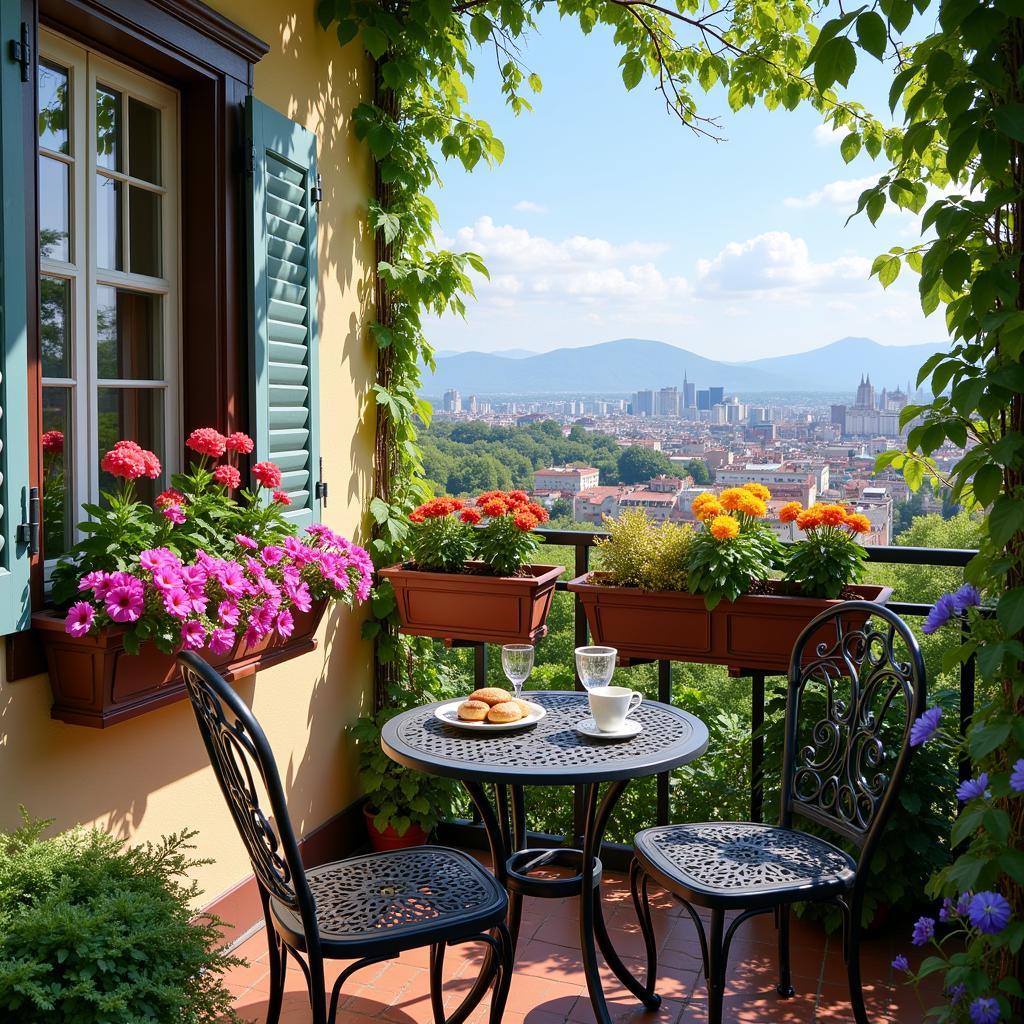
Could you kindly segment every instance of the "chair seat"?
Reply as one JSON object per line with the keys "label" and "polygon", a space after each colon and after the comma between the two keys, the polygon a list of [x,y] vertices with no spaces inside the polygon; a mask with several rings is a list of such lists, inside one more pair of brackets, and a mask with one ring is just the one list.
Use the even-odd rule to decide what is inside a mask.
{"label": "chair seat", "polygon": [[710,907],[754,908],[763,905],[826,897],[853,887],[856,863],[848,854],[826,841],[809,834],[770,825],[742,822],[712,822],[663,826],[641,831],[635,838],[635,853],[646,872],[670,890],[694,903]]}
{"label": "chair seat", "polygon": [[[479,934],[504,920],[508,895],[491,873],[462,851],[432,845],[354,857],[309,869],[306,874],[316,905],[317,921],[324,955],[354,954],[360,957],[388,956],[434,942],[451,941]],[[295,949],[306,950],[299,912],[272,898],[270,907],[278,930]]]}

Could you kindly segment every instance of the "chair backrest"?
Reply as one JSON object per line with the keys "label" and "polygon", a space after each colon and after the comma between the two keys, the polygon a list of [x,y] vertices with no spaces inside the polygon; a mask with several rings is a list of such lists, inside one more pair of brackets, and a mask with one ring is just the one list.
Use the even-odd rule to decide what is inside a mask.
{"label": "chair backrest", "polygon": [[850,601],[834,606],[812,620],[797,639],[790,662],[783,761],[781,817],[783,826],[792,827],[794,815],[818,823],[859,847],[861,868],[869,861],[896,799],[909,764],[911,727],[926,707],[926,673],[918,643],[904,621],[886,607],[863,601]]}
{"label": "chair backrest", "polygon": [[[314,941],[317,935],[315,903],[307,881],[274,758],[266,735],[251,711],[225,680],[205,661],[193,652],[183,651],[177,658],[203,740],[220,787],[249,856],[263,899],[270,895],[301,916],[308,941]],[[257,779],[266,793],[271,818],[261,808]]]}

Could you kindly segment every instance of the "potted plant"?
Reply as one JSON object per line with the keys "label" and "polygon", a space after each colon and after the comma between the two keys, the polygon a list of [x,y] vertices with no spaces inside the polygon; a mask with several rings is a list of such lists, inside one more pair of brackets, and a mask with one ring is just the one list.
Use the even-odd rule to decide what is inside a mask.
{"label": "potted plant", "polygon": [[[626,516],[609,523],[609,538],[598,546],[603,568],[571,581],[568,588],[579,595],[595,642],[617,648],[623,661],[662,659],[726,665],[734,668],[786,674],[793,645],[804,626],[838,596],[885,602],[892,595],[889,588],[853,586],[851,581],[861,578],[864,562],[854,535],[869,527],[863,516],[852,515],[840,506],[816,506],[808,511],[793,503],[782,508],[786,523],[803,516],[808,538],[784,552],[765,523],[769,491],[761,485],[749,484],[714,495],[706,491],[692,503],[700,529],[652,524]],[[773,580],[769,575],[781,565],[785,579]],[[688,531],[671,538],[667,530]]]}
{"label": "potted plant", "polygon": [[547,633],[546,621],[556,581],[565,568],[531,563],[540,541],[534,529],[548,519],[547,511],[521,491],[491,491],[469,502],[443,496],[428,501],[409,514],[412,560],[380,570],[379,575],[393,586],[402,633],[461,641],[508,643],[517,641],[532,643]]}
{"label": "potted plant", "polygon": [[253,673],[258,668],[311,650],[328,599],[361,602],[369,595],[372,569],[368,553],[322,525],[314,524],[301,535],[283,515],[289,496],[277,489],[282,477],[275,463],[256,463],[252,473],[260,487],[232,496],[242,482],[236,458],[252,451],[252,440],[240,432],[226,437],[208,427],[193,432],[185,443],[200,456],[187,474],[176,475],[152,507],[136,498],[133,482],[141,476],[159,477],[161,465],[154,454],[123,440],[104,456],[101,468],[122,481],[117,492],[104,495],[104,506],[84,505],[91,518],[80,527],[87,537],[69,551],[54,570],[53,596],[58,609],[35,614],[32,621],[43,641],[54,697],[53,716],[68,722],[102,727],[183,698],[185,691],[173,657],[181,647],[199,651],[230,680]]}
{"label": "potted plant", "polygon": [[224,950],[223,922],[207,913],[194,913],[200,890],[188,877],[201,862],[191,858],[193,832],[186,831],[135,848],[102,830],[79,827],[50,838],[43,836],[50,822],[30,820],[23,810],[24,824],[12,833],[0,833],[0,979],[0,1019],[25,1024],[73,1021],[82,1024],[132,1024],[143,1021],[174,1021],[207,1024],[238,1021],[224,975],[245,963]]}

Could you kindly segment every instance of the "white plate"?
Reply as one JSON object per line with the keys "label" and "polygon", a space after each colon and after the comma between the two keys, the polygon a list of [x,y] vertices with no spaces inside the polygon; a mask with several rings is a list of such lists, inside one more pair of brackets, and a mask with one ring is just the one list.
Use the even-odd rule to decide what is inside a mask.
{"label": "white plate", "polygon": [[578,722],[575,728],[577,732],[589,738],[604,739],[609,740],[630,738],[640,733],[643,728],[642,724],[630,718],[626,719],[619,731],[611,732],[603,731],[599,729],[595,720],[591,717]]}
{"label": "white plate", "polygon": [[534,725],[546,717],[546,711],[540,704],[526,701],[530,708],[529,715],[515,722],[505,723],[493,723],[485,721],[469,721],[458,718],[457,708],[466,701],[460,700],[440,706],[435,711],[435,717],[445,724],[469,731],[492,732],[503,732],[517,730]]}

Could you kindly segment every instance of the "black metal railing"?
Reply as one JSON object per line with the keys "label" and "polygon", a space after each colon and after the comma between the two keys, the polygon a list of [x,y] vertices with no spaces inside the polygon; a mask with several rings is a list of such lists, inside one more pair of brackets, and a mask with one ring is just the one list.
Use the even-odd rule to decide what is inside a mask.
{"label": "black metal railing", "polygon": [[[764,794],[764,734],[766,682],[769,673],[762,671],[743,672],[751,679],[751,820],[762,821]],[[924,566],[963,569],[978,552],[967,549],[942,549],[896,546],[869,546],[865,548],[869,563]],[[542,529],[536,531],[550,545],[574,549],[574,577],[589,572],[591,551],[597,541],[609,536],[601,531]],[[974,712],[976,669],[972,655],[960,668],[960,730],[965,730]],[[656,824],[669,824],[669,773],[657,776]],[[927,616],[934,606],[930,603],[890,601],[888,607],[902,617],[916,618]],[[671,660],[658,660],[658,700],[672,704]],[[588,625],[579,596],[574,596],[574,646],[585,646],[588,641]],[[483,844],[482,828],[476,824],[458,823],[451,837],[464,845]],[[488,645],[474,645],[474,679],[477,686],[486,685],[488,673]],[[629,847],[608,843],[604,848],[610,867],[621,867],[626,861]],[[574,804],[574,832],[580,834],[583,811],[581,794],[577,792]],[[959,766],[961,780],[969,776],[971,765],[962,761]],[[568,591],[568,580],[558,580],[556,591]],[[550,844],[552,836],[537,836],[541,844]],[[576,686],[579,691],[583,688],[577,676]]]}

